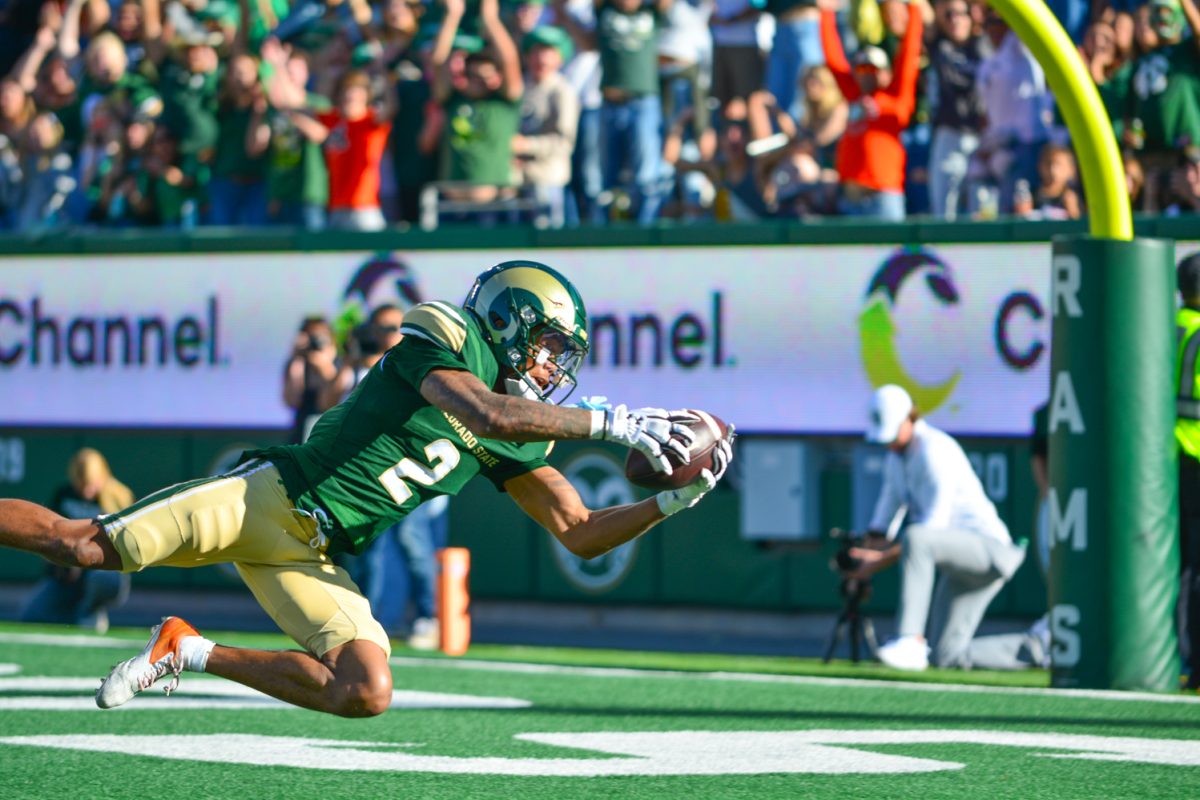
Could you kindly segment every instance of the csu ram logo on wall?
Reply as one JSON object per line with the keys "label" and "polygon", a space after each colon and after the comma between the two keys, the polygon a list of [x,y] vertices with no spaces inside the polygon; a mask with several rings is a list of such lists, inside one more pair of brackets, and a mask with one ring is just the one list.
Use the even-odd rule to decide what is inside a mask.
{"label": "csu ram logo on wall", "polygon": [[[585,505],[592,509],[632,503],[638,499],[634,490],[625,478],[621,463],[607,451],[587,450],[571,457],[562,467],[561,471],[579,493]],[[633,540],[591,560],[585,560],[573,554],[551,536],[551,543],[556,565],[572,586],[584,592],[595,594],[607,592],[618,586],[632,568],[638,548],[638,539]]]}

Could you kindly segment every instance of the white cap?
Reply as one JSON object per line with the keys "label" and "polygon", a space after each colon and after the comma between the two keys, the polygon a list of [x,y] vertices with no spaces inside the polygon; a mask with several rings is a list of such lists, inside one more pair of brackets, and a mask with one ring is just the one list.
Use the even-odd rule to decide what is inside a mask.
{"label": "white cap", "polygon": [[871,422],[866,433],[866,441],[882,444],[890,444],[896,440],[903,422],[907,419],[913,409],[913,402],[907,392],[899,386],[890,384],[878,388],[873,394],[870,409]]}

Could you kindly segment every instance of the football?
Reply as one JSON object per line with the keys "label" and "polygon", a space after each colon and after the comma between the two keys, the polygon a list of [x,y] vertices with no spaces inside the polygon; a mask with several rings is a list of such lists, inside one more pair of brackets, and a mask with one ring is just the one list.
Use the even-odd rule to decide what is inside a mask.
{"label": "football", "polygon": [[690,449],[690,462],[684,466],[675,454],[668,452],[668,459],[674,471],[669,475],[656,470],[647,457],[638,450],[629,450],[625,465],[625,476],[634,485],[653,490],[667,490],[681,487],[694,481],[703,469],[712,469],[712,451],[719,440],[728,434],[728,425],[720,419],[706,412],[688,408],[691,413],[696,414],[700,419],[684,422],[697,435]]}

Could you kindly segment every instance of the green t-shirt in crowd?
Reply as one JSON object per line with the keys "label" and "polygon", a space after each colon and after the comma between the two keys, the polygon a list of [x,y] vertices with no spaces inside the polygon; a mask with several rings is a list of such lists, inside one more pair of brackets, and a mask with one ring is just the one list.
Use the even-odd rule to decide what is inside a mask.
{"label": "green t-shirt in crowd", "polygon": [[475,320],[460,308],[444,302],[418,304],[404,316],[402,341],[385,354],[343,403],[322,415],[305,444],[274,447],[246,453],[243,458],[264,457],[278,467],[287,493],[298,508],[312,513],[320,508],[335,522],[329,552],[362,552],[378,534],[424,502],[438,495],[455,495],[474,477],[481,474],[502,490],[506,481],[544,466],[551,443],[509,443],[480,438],[453,417],[428,403],[418,390],[423,380],[434,369],[466,370],[491,387],[499,377],[499,367]]}
{"label": "green t-shirt in crowd", "polygon": [[507,185],[511,184],[512,139],[518,130],[520,119],[520,103],[497,94],[481,99],[474,99],[456,92],[445,102],[446,120],[443,135],[443,167],[445,180],[491,185]]}
{"label": "green t-shirt in crowd", "polygon": [[651,7],[643,6],[633,13],[624,13],[605,3],[597,12],[596,33],[602,68],[602,88],[614,88],[634,96],[659,95],[658,58],[657,46],[660,22],[658,13]]}
{"label": "green t-shirt in crowd", "polygon": [[184,203],[190,200],[194,202],[198,213],[204,202],[210,171],[208,166],[199,162],[195,156],[183,156],[177,165],[188,180],[183,184],[172,184],[161,176],[155,177],[144,171],[140,172],[137,178],[139,190],[142,194],[153,198],[154,208],[153,224],[162,225],[180,225],[182,221]]}
{"label": "green t-shirt in crowd", "polygon": [[[328,174],[321,145],[306,138],[284,113],[274,111],[269,119],[272,131],[268,154],[268,199],[289,203],[299,202],[305,205],[326,206],[328,201]],[[320,95],[309,93],[306,106],[317,113],[327,112],[332,107],[328,99]]]}
{"label": "green t-shirt in crowd", "polygon": [[1171,152],[1188,143],[1200,144],[1200,50],[1194,40],[1188,39],[1179,43],[1159,48],[1141,57],[1135,64],[1132,81],[1134,96],[1134,116],[1142,121],[1145,132],[1145,147],[1146,151]]}
{"label": "green t-shirt in crowd", "polygon": [[254,113],[251,107],[240,108],[229,106],[218,109],[217,118],[220,132],[212,167],[214,177],[230,178],[242,182],[260,182],[266,174],[267,158],[265,153],[258,156],[250,156],[247,151],[247,135]]}
{"label": "green t-shirt in crowd", "polygon": [[193,73],[174,63],[168,63],[163,69],[159,87],[164,104],[162,121],[179,137],[179,149],[181,153],[201,153],[215,150],[220,136],[220,129],[217,118],[218,104],[218,90],[223,74],[223,68],[207,74]]}
{"label": "green t-shirt in crowd", "polygon": [[64,128],[64,140],[72,148],[84,141],[87,121],[83,117],[85,112],[90,112],[98,101],[102,100],[112,107],[113,112],[127,120],[139,106],[158,95],[153,85],[141,74],[134,72],[124,74],[115,84],[105,85],[97,83],[86,72],[80,83],[76,101],[62,109],[59,116]]}

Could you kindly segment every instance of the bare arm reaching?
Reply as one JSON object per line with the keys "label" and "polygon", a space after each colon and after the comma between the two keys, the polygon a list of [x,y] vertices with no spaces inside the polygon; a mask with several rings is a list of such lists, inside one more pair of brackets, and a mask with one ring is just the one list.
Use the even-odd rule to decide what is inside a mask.
{"label": "bare arm reaching", "polygon": [[430,55],[430,62],[434,71],[432,87],[433,98],[440,104],[448,99],[453,89],[448,63],[453,47],[454,39],[464,12],[464,0],[443,0],[444,15]]}
{"label": "bare arm reaching", "polygon": [[649,530],[665,517],[654,497],[637,503],[596,510],[588,509],[569,481],[556,469],[548,465],[505,482],[505,488],[519,506],[540,525],[552,534],[573,554],[588,559],[601,555]]}
{"label": "bare arm reaching", "polygon": [[80,20],[86,0],[71,0],[63,14],[63,21],[58,40],[58,52],[64,59],[71,60],[78,56],[80,52]]}
{"label": "bare arm reaching", "polygon": [[457,370],[434,370],[421,382],[420,391],[424,398],[433,405],[453,415],[474,432],[482,437],[513,442],[536,442],[567,439],[591,439],[593,412],[584,409],[566,408],[496,393],[469,372]]}
{"label": "bare arm reaching", "polygon": [[508,442],[539,442],[563,439],[598,439],[612,441],[642,452],[655,463],[660,471],[671,473],[671,466],[664,454],[665,449],[673,452],[686,464],[690,457],[688,448],[694,439],[694,433],[680,421],[691,416],[688,412],[657,409],[628,409],[623,405],[607,410],[590,410],[563,407],[494,392],[474,375],[461,370],[439,369],[430,372],[421,383],[420,392],[427,401],[457,418],[477,435]]}
{"label": "bare arm reaching", "polygon": [[17,82],[26,93],[31,93],[37,88],[37,74],[46,57],[55,49],[57,39],[55,33],[49,27],[40,27],[37,32],[33,43],[17,61],[9,75],[11,79]]}
{"label": "bare arm reaching", "polygon": [[499,0],[482,0],[480,14],[482,27],[486,37],[491,43],[498,57],[503,83],[502,91],[507,99],[515,101],[520,99],[524,90],[520,59],[516,46],[500,19]]}

